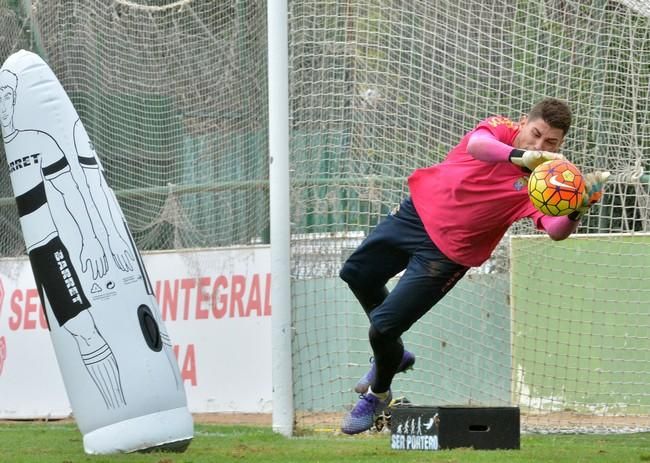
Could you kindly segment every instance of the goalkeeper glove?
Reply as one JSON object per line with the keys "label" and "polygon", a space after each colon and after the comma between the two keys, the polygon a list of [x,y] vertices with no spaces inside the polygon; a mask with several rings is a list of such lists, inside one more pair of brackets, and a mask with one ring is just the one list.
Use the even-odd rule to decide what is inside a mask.
{"label": "goalkeeper glove", "polygon": [[524,167],[532,172],[537,166],[547,161],[559,159],[564,159],[564,156],[558,153],[554,153],[546,151],[538,151],[514,149],[510,153],[509,158],[510,162],[520,167]]}
{"label": "goalkeeper glove", "polygon": [[610,172],[604,171],[597,171],[584,175],[584,182],[585,184],[582,205],[575,210],[575,211],[568,215],[569,219],[576,221],[581,219],[583,215],[587,213],[591,206],[596,203],[601,199],[604,185],[610,176]]}

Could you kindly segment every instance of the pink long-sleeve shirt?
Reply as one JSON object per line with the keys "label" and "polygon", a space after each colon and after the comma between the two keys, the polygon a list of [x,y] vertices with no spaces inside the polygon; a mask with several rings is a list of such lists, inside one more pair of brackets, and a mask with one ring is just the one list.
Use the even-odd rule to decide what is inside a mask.
{"label": "pink long-sleeve shirt", "polygon": [[[439,249],[450,259],[468,267],[479,266],[489,258],[492,252],[508,229],[515,221],[531,217],[537,229],[545,230],[555,239],[563,239],[576,229],[577,224],[564,217],[547,217],[535,208],[529,199],[527,189],[528,173],[507,160],[519,130],[518,124],[503,116],[493,116],[482,121],[451,150],[443,162],[429,167],[418,169],[409,177],[408,182],[413,202],[428,234]],[[474,146],[472,155],[467,148],[471,139]]]}

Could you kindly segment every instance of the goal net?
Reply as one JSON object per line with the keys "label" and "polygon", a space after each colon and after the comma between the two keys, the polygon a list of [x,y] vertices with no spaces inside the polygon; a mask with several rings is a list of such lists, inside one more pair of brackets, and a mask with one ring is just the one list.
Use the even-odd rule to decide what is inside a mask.
{"label": "goal net", "polygon": [[[289,2],[289,79],[294,402],[297,426],[335,428],[343,412],[358,399],[351,389],[369,366],[368,321],[337,272],[345,259],[392,207],[408,194],[405,178],[416,168],[436,163],[479,120],[496,113],[517,119],[542,97],[553,96],[569,101],[576,117],[563,151],[581,170],[606,169],[613,173],[603,201],[584,219],[578,237],[552,243],[526,222],[515,224],[487,264],[473,270],[403,338],[417,357],[415,370],[395,377],[393,393],[421,405],[520,405],[524,429],[550,431],[650,429],[650,321],[649,300],[650,259],[647,154],[650,143],[650,12],[646,2],[631,0],[552,0],[503,2],[470,0],[297,0]],[[266,3],[253,1],[141,0],[0,0],[0,60],[21,48],[31,49],[47,59],[72,99],[99,154],[141,251],[269,242]],[[25,253],[7,170],[0,169],[0,253],[5,257]]]}
{"label": "goal net", "polygon": [[[55,72],[73,102],[106,169],[107,180],[116,193],[140,250],[198,247],[256,243],[268,240],[268,193],[266,89],[265,7],[257,2],[131,1],[1,0],[2,59],[23,47],[41,54]],[[20,251],[23,239],[14,216],[10,221],[11,233],[3,233],[2,252],[9,255]],[[3,196],[12,200],[3,203],[2,218],[15,210],[6,170],[2,171]]]}
{"label": "goal net", "polygon": [[650,348],[647,280],[650,276],[647,161],[650,110],[650,9],[646,2],[593,0],[495,1],[437,1],[389,0],[385,1],[290,1],[290,82],[292,117],[292,192],[294,324],[294,390],[299,422],[309,423],[320,412],[336,412],[357,402],[352,387],[369,368],[368,320],[349,290],[336,276],[342,262],[377,222],[408,193],[404,180],[416,168],[439,162],[466,131],[488,115],[505,115],[517,120],[541,97],[552,96],[569,101],[576,117],[563,152],[584,171],[603,168],[614,173],[603,202],[582,223],[579,237],[556,243],[538,234],[529,222],[516,223],[487,264],[473,270],[402,339],[417,358],[414,371],[395,376],[393,394],[423,405],[520,405],[524,430],[548,430],[646,429],[650,424]]}

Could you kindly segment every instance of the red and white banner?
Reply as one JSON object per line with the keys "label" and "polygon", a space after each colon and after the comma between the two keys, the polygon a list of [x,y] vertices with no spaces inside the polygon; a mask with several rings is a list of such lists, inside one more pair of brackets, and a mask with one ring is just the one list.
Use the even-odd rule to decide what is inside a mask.
{"label": "red and white banner", "polygon": [[[271,411],[271,350],[270,251],[268,245],[175,252],[156,252],[143,254],[144,262],[155,290],[160,310],[173,343],[191,412],[235,412],[258,413]],[[0,419],[18,419],[68,416],[71,411],[59,370],[29,263],[28,258],[0,259]],[[99,292],[111,289],[96,287]]]}

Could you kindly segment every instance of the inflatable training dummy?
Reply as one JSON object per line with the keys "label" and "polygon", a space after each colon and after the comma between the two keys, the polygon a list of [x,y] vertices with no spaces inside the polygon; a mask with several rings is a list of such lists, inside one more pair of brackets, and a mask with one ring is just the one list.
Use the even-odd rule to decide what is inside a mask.
{"label": "inflatable training dummy", "polygon": [[176,360],[155,300],[151,284],[113,191],[107,186],[100,161],[72,103],[53,72],[38,55],[22,50],[8,57],[0,69],[0,115],[5,152],[25,243],[57,359],[74,416],[82,434],[85,452],[92,454],[128,452],[158,448],[184,450],[193,437],[193,424]]}

